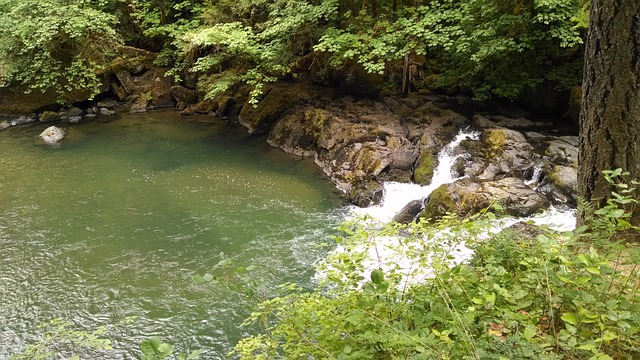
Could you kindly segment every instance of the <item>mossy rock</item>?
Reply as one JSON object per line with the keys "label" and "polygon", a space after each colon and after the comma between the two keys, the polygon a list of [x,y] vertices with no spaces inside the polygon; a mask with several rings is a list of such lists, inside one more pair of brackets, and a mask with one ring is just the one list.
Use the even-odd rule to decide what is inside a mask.
{"label": "mossy rock", "polygon": [[255,106],[249,104],[245,104],[240,111],[239,118],[241,124],[246,127],[251,134],[261,134],[266,133],[275,122],[296,102],[298,97],[284,88],[274,88]]}
{"label": "mossy rock", "polygon": [[430,195],[426,203],[423,211],[419,214],[419,218],[432,219],[436,219],[441,217],[447,213],[455,213],[457,210],[456,202],[449,190],[449,186],[447,184],[443,184],[433,191]]}
{"label": "mossy rock", "polygon": [[483,132],[481,141],[485,146],[484,150],[486,158],[493,158],[497,157],[503,153],[505,144],[507,143],[507,136],[505,130],[501,129],[488,129]]}
{"label": "mossy rock", "polygon": [[427,151],[423,151],[420,155],[416,164],[413,175],[414,181],[419,184],[424,185],[429,185],[432,181],[434,170],[437,165],[437,161],[431,153]]}
{"label": "mossy rock", "polygon": [[62,107],[62,103],[73,103],[87,100],[91,95],[91,90],[81,91],[75,91],[67,93],[61,98],[55,89],[48,89],[43,92],[36,90],[27,93],[27,89],[21,86],[9,88],[0,88],[0,114],[13,114],[13,115],[34,113],[46,110],[57,110]]}

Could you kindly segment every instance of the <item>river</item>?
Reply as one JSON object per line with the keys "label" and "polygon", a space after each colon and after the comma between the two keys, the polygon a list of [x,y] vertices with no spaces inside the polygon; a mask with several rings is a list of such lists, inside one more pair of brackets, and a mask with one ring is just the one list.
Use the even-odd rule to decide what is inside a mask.
{"label": "river", "polygon": [[331,183],[309,162],[290,157],[268,147],[263,138],[248,137],[243,130],[205,116],[183,118],[170,110],[137,115],[127,114],[77,125],[60,124],[69,130],[68,138],[55,147],[37,142],[37,135],[48,125],[42,124],[9,128],[0,133],[0,358],[7,358],[41,337],[39,326],[57,317],[71,322],[74,328],[92,331],[101,325],[107,326],[107,335],[115,349],[88,355],[82,358],[120,359],[136,356],[141,341],[154,334],[175,345],[177,351],[206,350],[205,359],[223,358],[238,340],[253,330],[239,326],[249,313],[251,302],[241,294],[242,284],[194,284],[191,276],[208,272],[223,277],[228,270],[211,270],[220,261],[220,252],[233,261],[233,267],[256,266],[251,275],[258,285],[258,296],[267,297],[276,294],[276,285],[289,281],[310,287],[314,274],[313,265],[332,248],[322,246],[344,218],[346,207]]}

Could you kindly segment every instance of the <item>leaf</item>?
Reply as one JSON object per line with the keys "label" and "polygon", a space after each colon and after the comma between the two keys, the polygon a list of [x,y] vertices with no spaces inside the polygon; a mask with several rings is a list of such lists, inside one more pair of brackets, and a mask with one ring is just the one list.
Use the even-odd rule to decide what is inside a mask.
{"label": "leaf", "polygon": [[585,270],[592,274],[598,275],[600,274],[600,270],[598,268],[592,267],[587,267]]}
{"label": "leaf", "polygon": [[204,276],[198,275],[193,275],[192,277],[192,281],[196,284],[198,285],[206,283],[203,277]]}
{"label": "leaf", "polygon": [[208,282],[212,281],[214,277],[213,276],[212,274],[207,273],[202,277],[203,281]]}
{"label": "leaf", "polygon": [[561,317],[562,320],[567,323],[573,325],[577,325],[579,320],[578,317],[578,315],[574,313],[564,313]]}
{"label": "leaf", "polygon": [[165,358],[172,354],[173,352],[173,345],[168,343],[161,343],[158,347],[158,356],[160,356],[160,358]]}
{"label": "leaf", "polygon": [[378,269],[372,271],[370,276],[371,280],[374,284],[379,284],[384,281],[384,274],[382,270]]}

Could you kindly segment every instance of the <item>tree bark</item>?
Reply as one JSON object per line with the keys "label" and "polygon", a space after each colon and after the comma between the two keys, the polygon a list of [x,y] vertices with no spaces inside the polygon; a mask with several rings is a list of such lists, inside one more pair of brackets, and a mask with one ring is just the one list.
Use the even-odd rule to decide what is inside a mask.
{"label": "tree bark", "polygon": [[[583,80],[583,94],[580,119],[580,145],[578,179],[578,195],[589,201],[594,201],[596,206],[602,205],[612,189],[602,176],[602,170],[620,168],[631,173],[631,178],[640,180],[640,2],[636,0],[591,0],[590,22],[585,53],[585,66]],[[632,224],[640,225],[640,207],[633,210]],[[580,214],[578,221],[579,225],[584,224],[586,214]]]}

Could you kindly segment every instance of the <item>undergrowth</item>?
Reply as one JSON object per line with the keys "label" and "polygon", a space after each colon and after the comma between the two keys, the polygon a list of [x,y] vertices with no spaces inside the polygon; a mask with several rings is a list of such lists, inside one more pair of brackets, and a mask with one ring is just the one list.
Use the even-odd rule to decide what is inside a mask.
{"label": "undergrowth", "polygon": [[[395,225],[373,229],[355,225],[347,226],[344,238],[338,239],[344,250],[332,256],[323,268],[324,279],[318,291],[307,292],[292,285],[283,286],[284,295],[264,302],[251,315],[245,325],[263,324],[264,333],[241,340],[229,356],[244,359],[503,359],[640,359],[640,304],[638,268],[640,257],[637,246],[618,239],[621,232],[637,232],[638,228],[628,222],[629,214],[626,207],[638,202],[633,197],[635,182],[623,183],[624,172],[616,170],[604,173],[615,189],[606,206],[598,210],[592,209],[589,226],[562,233],[521,223],[496,232],[497,218],[489,212],[461,221],[449,216],[435,224],[424,222],[406,226]],[[408,270],[401,265],[380,267],[363,276],[368,248],[381,239],[394,242],[420,265]],[[474,250],[469,261],[456,261],[455,250],[462,247]],[[437,241],[428,241],[436,235]]]}

